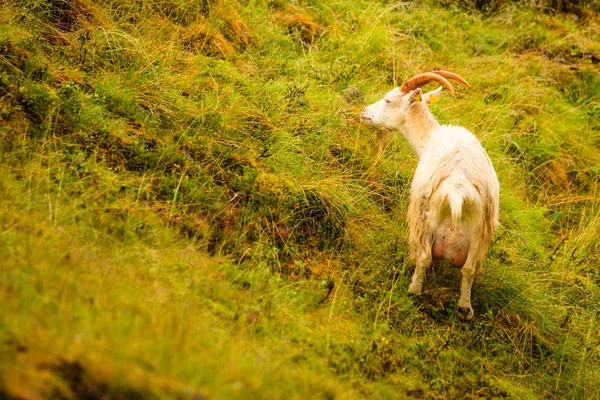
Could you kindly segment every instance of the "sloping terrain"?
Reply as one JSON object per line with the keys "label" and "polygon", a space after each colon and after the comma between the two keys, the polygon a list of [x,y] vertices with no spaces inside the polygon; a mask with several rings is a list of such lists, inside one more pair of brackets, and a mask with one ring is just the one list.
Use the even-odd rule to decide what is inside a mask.
{"label": "sloping terrain", "polygon": [[[331,0],[320,1],[122,0],[7,0],[0,7],[0,398],[17,399],[385,398],[600,398],[600,31],[597,2],[470,2],[440,1],[406,2]],[[501,182],[501,223],[485,265],[476,276],[473,291],[474,322],[462,323],[456,314],[460,271],[440,265],[428,274],[424,294],[414,299],[405,294],[412,271],[405,220],[409,183],[417,161],[402,138],[379,135],[359,124],[359,110],[408,77],[437,68],[455,71],[471,82],[472,88],[457,87],[456,97],[443,96],[431,109],[441,123],[462,125],[476,133],[493,160]]]}

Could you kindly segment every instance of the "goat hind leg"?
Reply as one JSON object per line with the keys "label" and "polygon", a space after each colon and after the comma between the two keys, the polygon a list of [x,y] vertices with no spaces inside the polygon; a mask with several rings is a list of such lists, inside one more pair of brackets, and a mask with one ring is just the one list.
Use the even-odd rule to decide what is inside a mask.
{"label": "goat hind leg", "polygon": [[464,265],[461,270],[462,277],[460,298],[458,304],[459,318],[464,321],[469,321],[474,317],[474,312],[471,303],[471,290],[476,268],[476,262],[472,257],[468,257]]}
{"label": "goat hind leg", "polygon": [[417,295],[421,293],[424,279],[426,274],[426,269],[431,265],[432,261],[431,257],[425,252],[423,252],[416,257],[416,264],[414,273],[408,291],[409,294]]}

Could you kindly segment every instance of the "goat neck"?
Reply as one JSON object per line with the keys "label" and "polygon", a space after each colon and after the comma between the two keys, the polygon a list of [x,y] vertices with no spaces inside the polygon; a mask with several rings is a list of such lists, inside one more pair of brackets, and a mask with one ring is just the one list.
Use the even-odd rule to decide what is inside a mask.
{"label": "goat neck", "polygon": [[441,126],[440,125],[424,103],[413,103],[408,110],[404,124],[398,129],[405,138],[415,153],[419,160],[430,142],[431,131],[432,132]]}

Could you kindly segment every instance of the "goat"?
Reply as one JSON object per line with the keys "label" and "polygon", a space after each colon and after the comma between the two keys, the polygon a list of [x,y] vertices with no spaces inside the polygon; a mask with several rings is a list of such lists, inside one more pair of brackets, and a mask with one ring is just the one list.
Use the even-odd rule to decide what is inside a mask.
{"label": "goat", "polygon": [[[411,185],[411,197],[408,216],[410,251],[416,267],[407,293],[417,295],[421,293],[426,270],[435,260],[444,260],[461,269],[462,278],[459,304],[459,316],[461,320],[472,320],[474,313],[471,304],[471,289],[477,264],[485,258],[498,223],[499,205],[499,182],[490,158],[476,137],[468,130],[459,126],[440,125],[430,112],[427,105],[438,99],[444,86],[454,96],[454,90],[448,79],[456,80],[470,87],[466,80],[455,74],[447,71],[437,71],[417,75],[389,92],[379,101],[365,108],[361,115],[363,123],[374,127],[400,130],[419,160]],[[421,87],[431,81],[439,82],[442,86],[430,92],[423,94]]]}

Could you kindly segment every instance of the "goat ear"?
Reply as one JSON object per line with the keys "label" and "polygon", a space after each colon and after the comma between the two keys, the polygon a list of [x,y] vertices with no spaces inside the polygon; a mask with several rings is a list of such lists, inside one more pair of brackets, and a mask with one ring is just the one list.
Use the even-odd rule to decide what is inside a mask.
{"label": "goat ear", "polygon": [[409,103],[420,102],[422,101],[422,92],[421,88],[417,88],[409,93],[409,99],[408,97]]}
{"label": "goat ear", "polygon": [[427,93],[422,96],[423,101],[428,104],[432,104],[436,102],[439,98],[441,96],[442,86],[441,86],[436,89]]}

